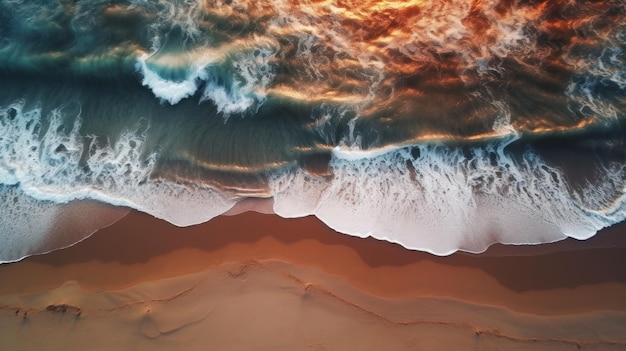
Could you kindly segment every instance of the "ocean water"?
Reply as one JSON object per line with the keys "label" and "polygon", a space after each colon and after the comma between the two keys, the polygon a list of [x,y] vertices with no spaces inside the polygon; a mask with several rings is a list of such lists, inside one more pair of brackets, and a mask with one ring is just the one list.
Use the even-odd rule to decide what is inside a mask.
{"label": "ocean water", "polygon": [[622,1],[425,0],[421,1],[276,0],[254,1],[135,0],[127,1],[50,1],[0,0],[0,262],[14,261],[41,251],[39,244],[65,203],[86,199],[137,209],[181,226],[206,222],[247,198],[273,199],[275,212],[282,217],[316,216],[338,232],[358,236],[369,236],[445,256],[459,250],[481,253],[492,243],[537,244],[568,238],[587,239],[603,228],[625,220],[626,150],[626,4]]}

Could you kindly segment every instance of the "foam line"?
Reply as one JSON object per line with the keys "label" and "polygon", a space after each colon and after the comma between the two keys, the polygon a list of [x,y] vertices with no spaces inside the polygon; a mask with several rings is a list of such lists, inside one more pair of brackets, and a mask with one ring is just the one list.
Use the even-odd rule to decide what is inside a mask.
{"label": "foam line", "polygon": [[[91,199],[117,206],[131,207],[178,225],[185,226],[204,222],[230,209],[236,203],[212,188],[191,184],[176,184],[150,178],[156,159],[156,154],[150,154],[147,158],[142,156],[142,146],[145,140],[145,134],[138,131],[124,131],[115,144],[96,142],[95,137],[86,145],[79,132],[81,120],[78,116],[72,126],[64,125],[63,107],[54,110],[43,119],[40,107],[27,110],[23,101],[19,101],[0,109],[0,151],[0,181],[4,190],[0,193],[4,205],[2,211],[4,219],[1,223],[8,257],[15,259],[12,249],[27,253],[31,244],[37,247],[37,240],[44,237],[56,217],[57,205],[83,199]],[[30,238],[30,242],[17,238]]]}
{"label": "foam line", "polygon": [[624,173],[618,169],[604,170],[615,181],[591,185],[581,193],[572,192],[561,171],[548,165],[535,153],[528,150],[518,162],[506,154],[504,146],[511,142],[499,140],[488,145],[467,150],[439,145],[420,145],[357,158],[334,152],[331,164],[333,179],[327,183],[300,171],[273,180],[273,187],[276,213],[285,217],[298,217],[314,214],[335,230],[360,237],[370,236],[400,244],[408,248],[444,255],[457,251],[482,252],[490,245],[497,242],[509,244],[534,244],[558,241],[568,237],[585,240],[602,228],[621,221],[625,218],[623,181]]}

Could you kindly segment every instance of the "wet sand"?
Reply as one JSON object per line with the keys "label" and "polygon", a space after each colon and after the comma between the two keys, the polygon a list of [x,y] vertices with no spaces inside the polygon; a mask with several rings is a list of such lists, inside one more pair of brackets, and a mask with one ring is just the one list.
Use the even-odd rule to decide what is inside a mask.
{"label": "wet sand", "polygon": [[[158,338],[167,346],[184,336],[201,339],[213,336],[211,345],[244,350],[254,342],[266,349],[363,349],[353,335],[369,340],[374,349],[431,349],[462,348],[495,349],[514,347],[541,349],[626,349],[626,226],[609,228],[587,242],[568,241],[540,246],[516,247],[495,246],[482,255],[460,254],[443,257],[407,250],[395,244],[338,234],[313,217],[286,220],[274,215],[249,212],[232,216],[221,216],[199,226],[180,228],[136,211],[72,247],[0,266],[0,328],[15,335],[9,345],[47,329],[63,330],[65,337],[54,336],[55,342],[68,343],[67,338],[83,338],[87,342],[97,326],[124,333],[123,324],[131,331],[127,341],[153,348]],[[269,327],[294,329],[300,337],[286,336],[282,332],[258,332]],[[210,303],[207,314],[197,315],[196,307]],[[154,317],[148,305],[158,304],[162,315]],[[23,349],[37,349],[37,341],[29,339]],[[196,323],[212,330],[194,334]],[[248,331],[237,337],[237,327]],[[269,313],[262,306],[276,306]],[[228,306],[216,313],[216,306]]]}

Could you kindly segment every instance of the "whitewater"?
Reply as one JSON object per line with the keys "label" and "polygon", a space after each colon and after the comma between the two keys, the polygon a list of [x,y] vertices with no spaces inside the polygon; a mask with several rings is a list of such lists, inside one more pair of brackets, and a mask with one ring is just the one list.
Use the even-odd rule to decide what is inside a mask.
{"label": "whitewater", "polygon": [[[395,242],[407,248],[446,256],[460,250],[479,253],[495,243],[526,245],[553,242],[570,237],[585,240],[603,228],[626,220],[625,186],[626,36],[626,5],[620,2],[500,1],[377,1],[353,3],[349,1],[120,1],[34,2],[0,0],[0,107],[0,262],[9,262],[51,250],[49,235],[65,206],[87,200],[142,211],[182,227],[205,222],[228,211],[245,199],[271,199],[274,213],[287,218],[314,215],[340,233]],[[96,228],[89,228],[63,246],[89,236]]]}

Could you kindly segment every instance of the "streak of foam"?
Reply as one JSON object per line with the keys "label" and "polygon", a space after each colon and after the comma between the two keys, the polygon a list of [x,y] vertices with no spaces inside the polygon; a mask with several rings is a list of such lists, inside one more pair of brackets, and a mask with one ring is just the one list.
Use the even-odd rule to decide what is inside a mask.
{"label": "streak of foam", "polygon": [[613,183],[593,184],[582,195],[572,191],[559,170],[549,166],[529,150],[517,161],[506,154],[505,148],[511,140],[465,150],[438,145],[422,145],[394,150],[381,155],[357,155],[348,157],[335,151],[330,165],[335,177],[328,183],[311,181],[308,175],[297,173],[274,181],[275,212],[284,217],[296,217],[314,214],[332,228],[341,232],[361,237],[371,236],[400,244],[408,248],[426,251],[439,255],[447,255],[459,250],[474,252],[481,252],[495,242],[510,244],[534,244],[558,241],[568,237],[586,239],[602,228],[624,219],[623,198],[624,170],[612,170]]}
{"label": "streak of foam", "polygon": [[[175,67],[185,69],[185,76],[181,79],[170,79],[162,77],[159,73],[159,67],[164,70],[173,69],[166,66],[159,66],[159,53],[143,54],[138,57],[135,69],[143,76],[142,84],[150,89],[157,98],[172,105],[192,96],[204,85],[199,102],[211,101],[216,107],[218,112],[226,116],[237,113],[243,113],[255,106],[258,108],[264,102],[266,95],[266,90],[273,80],[275,75],[271,62],[275,54],[275,50],[268,44],[255,43],[251,48],[242,49],[232,45],[191,56],[191,62],[187,59],[173,58]],[[157,68],[151,68],[151,64]]]}
{"label": "streak of foam", "polygon": [[[228,210],[234,203],[213,189],[199,185],[170,183],[150,178],[156,162],[157,154],[142,156],[142,146],[147,135],[139,130],[123,132],[115,143],[93,136],[80,136],[80,116],[64,116],[64,107],[52,110],[48,116],[41,116],[41,108],[26,109],[24,102],[17,102],[0,109],[0,182],[3,187],[2,227],[3,235],[12,238],[25,236],[34,240],[31,244],[35,245],[39,237],[43,237],[55,216],[55,205],[81,199],[92,199],[118,206],[127,206],[143,211],[178,225],[190,225],[204,222]],[[22,242],[15,250],[28,253],[28,242]],[[21,222],[11,220],[19,218],[34,224],[25,225]],[[16,242],[17,239],[8,239],[2,242]]]}
{"label": "streak of foam", "polygon": [[[208,10],[202,2],[194,0],[176,1],[134,2],[132,7],[146,8],[148,12],[156,15],[149,24],[152,45],[150,53],[143,53],[137,58],[136,69],[143,77],[142,84],[150,89],[157,98],[172,105],[192,96],[204,85],[199,102],[211,101],[226,118],[231,114],[244,113],[256,105],[257,109],[265,100],[266,90],[274,78],[275,74],[270,63],[277,50],[273,48],[274,44],[270,38],[255,38],[254,42],[233,39],[231,43],[219,46],[212,42],[210,32],[201,25]],[[158,69],[154,70],[150,66],[149,61],[158,61],[162,51],[169,51],[173,48],[164,49],[164,44],[174,32],[182,32],[183,40],[177,44],[172,56],[179,56],[175,61],[176,68],[184,69],[186,73],[183,79],[175,80],[162,77]],[[217,10],[228,7],[223,4],[215,4]],[[192,53],[194,47],[202,52],[198,54]],[[237,7],[236,3],[230,6]]]}
{"label": "streak of foam", "polygon": [[142,10],[142,12],[151,14],[154,16],[149,26],[151,32],[153,48],[156,52],[162,43],[161,33],[170,31],[178,28],[188,40],[200,40],[202,31],[199,25],[201,17],[203,13],[203,6],[201,1],[193,0],[163,0],[155,1],[133,0],[128,10],[132,10],[137,8]]}
{"label": "streak of foam", "polygon": [[257,106],[257,110],[265,99],[265,91],[273,80],[275,75],[270,63],[275,54],[274,50],[268,47],[254,49],[250,52],[241,52],[234,54],[230,65],[233,71],[231,79],[233,83],[229,86],[224,86],[218,74],[212,75],[207,81],[200,102],[211,100],[217,107],[218,112],[228,115],[236,113],[243,113],[253,106]]}
{"label": "streak of foam", "polygon": [[185,79],[178,81],[171,80],[162,78],[158,73],[149,68],[146,61],[151,56],[148,54],[143,54],[137,58],[136,68],[143,76],[142,85],[149,87],[152,91],[154,95],[162,101],[166,101],[173,106],[182,100],[195,94],[198,89],[199,81],[206,80],[208,76],[204,66],[190,68],[189,73]]}
{"label": "streak of foam", "polygon": [[[626,54],[621,43],[615,43],[610,40],[602,50],[593,54],[589,54],[588,58],[572,62],[577,68],[577,77],[571,81],[567,89],[566,94],[570,101],[571,108],[577,110],[582,116],[613,120],[623,115],[619,107],[624,101],[610,101],[603,91],[609,90],[614,93],[619,91],[626,95]],[[626,38],[626,28],[621,33],[613,35],[617,38],[622,37]]]}
{"label": "streak of foam", "polygon": [[[602,120],[613,120],[620,117],[624,118],[623,107],[625,102],[623,97],[626,92],[626,48],[624,44],[626,37],[626,26],[622,23],[602,29],[601,23],[610,23],[610,18],[599,22],[591,16],[580,21],[580,31],[584,32],[587,41],[595,45],[574,43],[564,58],[566,62],[575,68],[575,73],[565,93],[569,100],[571,109],[588,118],[592,117]],[[626,4],[622,3],[615,6],[613,13],[626,12]],[[585,47],[584,54],[580,53],[581,47]],[[612,98],[611,95],[617,95],[618,99]]]}
{"label": "streak of foam", "polygon": [[[534,49],[532,43],[534,38],[527,28],[536,22],[540,13],[528,8],[518,8],[514,11],[496,11],[499,1],[492,0],[471,3],[462,1],[444,2],[423,2],[419,12],[407,19],[406,25],[398,32],[394,32],[395,37],[401,37],[405,40],[392,40],[388,38],[384,42],[387,48],[397,49],[406,56],[417,62],[429,62],[443,54],[453,53],[463,59],[465,63],[463,70],[476,69],[482,74],[488,74],[500,71],[499,64],[501,58],[511,55],[525,54]],[[476,33],[472,23],[465,22],[477,13],[485,20],[479,26],[480,33]],[[419,15],[426,12],[427,16]]]}

